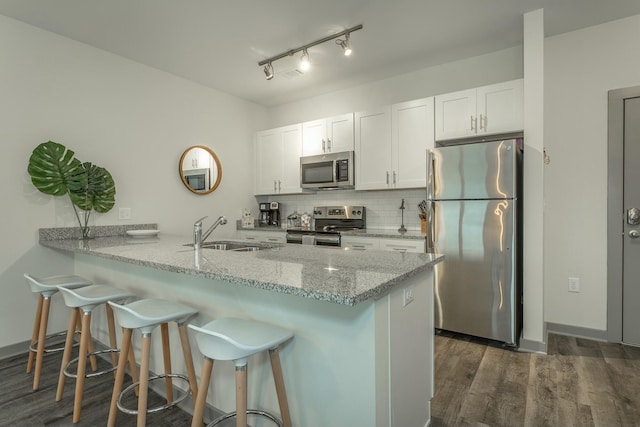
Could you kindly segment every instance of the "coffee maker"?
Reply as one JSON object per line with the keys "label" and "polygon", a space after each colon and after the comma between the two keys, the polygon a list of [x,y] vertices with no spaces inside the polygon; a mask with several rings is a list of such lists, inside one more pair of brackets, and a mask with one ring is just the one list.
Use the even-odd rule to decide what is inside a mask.
{"label": "coffee maker", "polygon": [[279,202],[267,202],[263,203],[259,203],[259,226],[280,226],[280,211]]}

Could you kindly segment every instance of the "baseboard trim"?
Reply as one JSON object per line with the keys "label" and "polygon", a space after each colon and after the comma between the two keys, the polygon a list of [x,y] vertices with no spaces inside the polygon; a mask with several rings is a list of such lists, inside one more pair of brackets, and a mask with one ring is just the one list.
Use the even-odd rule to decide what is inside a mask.
{"label": "baseboard trim", "polygon": [[547,354],[547,343],[545,342],[529,340],[521,338],[519,344],[518,351],[524,352],[533,353]]}
{"label": "baseboard trim", "polygon": [[599,330],[575,326],[547,322],[546,324],[548,333],[553,333],[561,335],[574,336],[572,337],[589,339],[597,341],[608,342],[606,330]]}
{"label": "baseboard trim", "polygon": [[[31,341],[27,341],[21,342],[0,348],[0,360],[12,357],[21,354],[25,354],[26,357]],[[25,358],[25,368],[27,359]]]}

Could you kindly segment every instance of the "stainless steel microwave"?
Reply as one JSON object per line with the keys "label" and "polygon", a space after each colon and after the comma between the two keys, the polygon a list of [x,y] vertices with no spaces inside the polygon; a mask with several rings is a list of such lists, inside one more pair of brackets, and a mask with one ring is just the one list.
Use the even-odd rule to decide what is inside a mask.
{"label": "stainless steel microwave", "polygon": [[349,189],[354,188],[354,151],[341,152],[301,157],[300,166],[301,187],[304,189],[323,190],[334,189]]}

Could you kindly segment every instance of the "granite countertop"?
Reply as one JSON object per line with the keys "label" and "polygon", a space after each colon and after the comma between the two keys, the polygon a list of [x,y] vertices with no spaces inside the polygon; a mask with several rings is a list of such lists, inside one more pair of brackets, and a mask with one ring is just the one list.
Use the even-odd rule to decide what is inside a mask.
{"label": "granite countertop", "polygon": [[72,239],[62,240],[39,240],[42,246],[67,252],[80,253],[173,272],[226,281],[235,284],[352,306],[369,299],[380,296],[405,279],[432,267],[443,259],[442,255],[422,253],[404,253],[369,251],[365,253],[339,248],[286,244],[280,247],[252,252],[238,252],[201,249],[198,257],[194,249],[184,245],[191,241],[190,237],[160,234],[156,237],[137,238],[120,236],[112,237],[101,237],[84,241]]}

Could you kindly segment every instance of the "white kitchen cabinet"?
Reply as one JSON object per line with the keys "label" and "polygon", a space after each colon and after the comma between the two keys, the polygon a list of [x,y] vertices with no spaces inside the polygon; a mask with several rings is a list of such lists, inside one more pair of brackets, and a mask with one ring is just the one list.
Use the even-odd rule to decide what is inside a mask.
{"label": "white kitchen cabinet", "polygon": [[255,195],[284,194],[301,193],[300,180],[300,166],[299,162],[302,148],[302,126],[298,124],[274,129],[257,132],[255,138],[255,157],[254,161],[256,177],[255,188]]}
{"label": "white kitchen cabinet", "polygon": [[442,140],[521,131],[523,127],[523,79],[519,79],[502,83],[435,96],[435,140]]}
{"label": "white kitchen cabinet", "polygon": [[194,147],[187,152],[182,162],[182,166],[183,170],[205,169],[210,168],[211,164],[211,157],[208,151],[202,148],[198,147]]}
{"label": "white kitchen cabinet", "polygon": [[355,113],[355,186],[356,190],[366,190],[388,188],[391,181],[391,157],[390,152],[391,130],[391,108],[387,106],[375,110]]}
{"label": "white kitchen cabinet", "polygon": [[366,190],[404,188],[418,188],[426,186],[426,149],[434,147],[434,98],[430,97],[381,108],[377,110],[355,114],[356,134],[355,152],[356,156],[356,190]]}
{"label": "white kitchen cabinet", "polygon": [[426,242],[422,239],[404,239],[388,238],[370,237],[352,236],[346,235],[341,237],[341,247],[345,248],[349,248],[353,250],[374,250],[423,253],[426,251]]}
{"label": "white kitchen cabinet", "polygon": [[426,244],[425,240],[403,239],[380,239],[379,241],[380,249],[386,251],[410,252],[425,253],[426,251]]}
{"label": "white kitchen cabinet", "polygon": [[333,152],[354,151],[354,117],[353,113],[349,113],[341,115],[319,120],[312,121],[303,123],[303,141],[302,156],[324,154]]}
{"label": "white kitchen cabinet", "polygon": [[350,249],[355,250],[380,250],[379,240],[375,238],[367,237],[362,237],[346,236],[346,235],[341,237],[341,247]]}
{"label": "white kitchen cabinet", "polygon": [[238,238],[245,241],[249,242],[260,243],[275,243],[282,244],[286,243],[286,232],[270,231],[260,231],[242,230],[238,230]]}
{"label": "white kitchen cabinet", "polygon": [[426,188],[426,150],[434,147],[434,98],[430,97],[392,105],[392,136],[391,143],[392,177],[391,183],[393,188]]}

